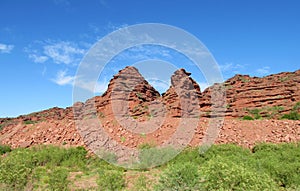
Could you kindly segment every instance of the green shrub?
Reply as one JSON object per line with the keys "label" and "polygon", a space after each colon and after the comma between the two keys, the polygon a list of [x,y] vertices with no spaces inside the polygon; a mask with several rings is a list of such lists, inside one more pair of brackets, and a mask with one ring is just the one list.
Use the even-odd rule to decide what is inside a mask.
{"label": "green shrub", "polygon": [[104,190],[104,191],[108,190],[112,191],[123,190],[125,187],[125,182],[124,175],[122,171],[112,170],[100,170],[99,173],[99,178],[97,179],[97,183],[99,187],[99,190]]}
{"label": "green shrub", "polygon": [[134,184],[133,191],[150,191],[149,181],[148,181],[146,176],[142,175],[140,176],[139,176],[137,180],[136,180]]}
{"label": "green shrub", "polygon": [[288,114],[284,114],[282,117],[282,119],[295,120],[300,120],[300,114],[299,113],[295,111],[292,111]]}
{"label": "green shrub", "polygon": [[249,111],[254,117],[254,119],[261,119],[262,118],[260,114],[262,110],[260,109],[252,109],[254,110],[249,110]]}
{"label": "green shrub", "polygon": [[27,125],[30,124],[35,124],[37,122],[35,121],[28,120],[23,122],[23,123]]}
{"label": "green shrub", "polygon": [[289,114],[284,114],[282,117],[282,119],[295,120],[300,120],[300,114],[298,113],[300,108],[300,102],[297,102],[292,109]]}
{"label": "green shrub", "polygon": [[40,166],[39,166],[35,168],[32,173],[32,182],[33,190],[46,190],[47,187],[49,182],[49,171],[46,167]]}
{"label": "green shrub", "polygon": [[200,186],[200,177],[198,171],[198,167],[196,164],[187,162],[189,163],[180,163],[172,165],[169,165],[166,170],[163,171],[159,179],[159,182],[154,186],[155,190],[159,191],[162,190],[183,190],[188,191],[195,190],[199,190]]}
{"label": "green shrub", "polygon": [[117,158],[116,154],[105,150],[98,150],[96,153],[100,158],[110,163],[117,163]]}
{"label": "green shrub", "polygon": [[226,158],[237,163],[243,163],[247,162],[251,155],[251,153],[249,149],[246,149],[236,145],[232,144],[223,144],[221,145],[212,145],[205,153],[201,154],[200,155],[207,161],[208,161],[216,157],[219,157]]}
{"label": "green shrub", "polygon": [[19,149],[9,153],[10,154],[2,159],[1,158],[0,169],[0,183],[4,184],[7,189],[12,190],[23,190],[27,184],[28,180],[28,178],[30,175],[33,168],[33,166],[31,162],[31,158],[27,151],[23,149]]}
{"label": "green shrub", "polygon": [[36,161],[36,165],[45,166],[56,166],[75,167],[80,167],[84,166],[84,165],[86,158],[87,151],[82,147],[72,147],[67,149],[48,145],[50,146],[42,146],[34,147],[29,149],[32,153],[33,157]]}
{"label": "green shrub", "polygon": [[49,186],[50,190],[55,191],[63,191],[68,190],[68,186],[69,182],[67,178],[68,178],[68,174],[69,174],[67,169],[62,167],[57,167],[53,169],[49,175]]}
{"label": "green shrub", "polygon": [[269,174],[276,182],[279,186],[291,188],[296,187],[300,187],[300,165],[299,161],[300,157],[300,148],[299,144],[260,144],[255,146],[253,150],[254,154],[252,155],[256,162],[256,168],[261,170]]}
{"label": "green shrub", "polygon": [[173,159],[169,162],[172,164],[182,163],[191,162],[197,164],[201,164],[205,161],[204,157],[202,157],[200,153],[202,148],[203,147],[197,148],[198,147],[192,148],[193,147],[189,147],[185,149],[180,153]]}
{"label": "green shrub", "polygon": [[243,117],[243,120],[254,120],[254,118],[250,116],[247,115]]}
{"label": "green shrub", "polygon": [[200,171],[204,179],[202,184],[205,190],[238,190],[242,191],[247,190],[258,190],[256,191],[265,190],[276,190],[276,186],[275,182],[271,179],[269,175],[265,173],[257,172],[255,170],[243,165],[234,163],[234,162],[227,159],[222,158],[218,156],[217,158],[212,159],[203,165]]}
{"label": "green shrub", "polygon": [[297,102],[293,108],[292,109],[293,111],[297,111],[300,110],[300,102]]}
{"label": "green shrub", "polygon": [[151,168],[154,167],[159,166],[169,161],[175,157],[178,153],[179,152],[175,149],[170,147],[167,147],[163,148],[157,148],[141,149],[139,153],[139,161],[138,168],[145,169]]}
{"label": "green shrub", "polygon": [[7,145],[0,145],[0,155],[10,152],[11,152],[11,147]]}

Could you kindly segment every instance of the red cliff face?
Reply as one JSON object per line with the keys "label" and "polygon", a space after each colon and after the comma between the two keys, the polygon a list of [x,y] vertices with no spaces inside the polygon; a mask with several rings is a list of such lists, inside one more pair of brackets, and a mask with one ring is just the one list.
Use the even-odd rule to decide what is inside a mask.
{"label": "red cliff face", "polygon": [[[171,77],[171,85],[169,89],[162,95],[162,99],[167,108],[169,117],[180,117],[184,116],[184,112],[190,115],[198,116],[199,118],[199,99],[202,97],[199,85],[190,77],[191,73],[186,72],[184,69],[180,69],[176,71],[175,71],[173,75]],[[183,108],[186,107],[188,108]]]}
{"label": "red cliff face", "polygon": [[[271,142],[287,142],[300,140],[300,121],[278,120],[283,114],[290,112],[297,102],[300,102],[300,71],[276,74],[260,78],[243,75],[237,75],[221,84],[217,84],[208,88],[201,93],[199,85],[191,78],[189,73],[182,69],[175,71],[171,78],[171,86],[162,96],[143,78],[135,67],[126,67],[113,77],[109,83],[107,91],[101,96],[97,96],[88,100],[84,103],[79,102],[65,109],[59,108],[54,108],[14,118],[6,118],[0,119],[0,144],[8,144],[14,147],[27,147],[39,144],[72,145],[86,145],[76,128],[74,120],[98,119],[110,136],[126,146],[135,147],[143,142],[152,141],[159,144],[173,134],[181,117],[199,118],[197,130],[191,144],[195,145],[200,144],[209,120],[211,108],[214,104],[211,100],[212,88],[223,88],[226,95],[226,102],[220,101],[226,109],[225,116],[225,122],[216,141],[218,143],[235,143],[250,147],[256,142],[266,141]],[[159,129],[144,137],[128,132],[117,120],[117,116],[129,118],[146,124],[154,118],[165,118]],[[239,119],[247,115],[260,120],[254,121],[243,121]]]}
{"label": "red cliff face", "polygon": [[[275,74],[261,78],[254,77],[250,77],[247,75],[237,75],[224,82],[226,93],[226,116],[236,118],[248,115],[253,117],[258,116],[277,119],[284,113],[289,113],[295,104],[300,101],[300,70],[293,72],[286,72],[278,74]],[[210,98],[210,87],[203,92],[203,97],[201,100],[201,111],[209,111],[211,103],[209,102]]]}

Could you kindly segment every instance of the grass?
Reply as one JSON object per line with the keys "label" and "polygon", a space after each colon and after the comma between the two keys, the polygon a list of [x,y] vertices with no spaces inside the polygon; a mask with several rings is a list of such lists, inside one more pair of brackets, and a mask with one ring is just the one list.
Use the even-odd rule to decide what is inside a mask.
{"label": "grass", "polygon": [[[300,143],[268,144],[264,143],[260,143],[250,150],[232,144],[214,145],[203,153],[199,152],[202,148],[187,148],[167,163],[152,169],[146,169],[142,171],[125,169],[114,166],[93,155],[88,155],[86,150],[82,147],[72,148],[63,148],[52,146],[39,146],[25,149],[21,148],[10,151],[7,146],[0,146],[0,151],[4,150],[0,159],[0,190],[115,190],[216,190],[300,190]],[[155,150],[152,145],[143,144],[140,149],[145,154],[141,156],[142,165],[150,165],[154,162],[153,157],[159,160],[162,151],[158,149]],[[125,175],[128,174],[136,174],[136,178],[131,179]],[[174,150],[170,149],[167,154],[172,154]]]}
{"label": "grass", "polygon": [[11,152],[11,147],[7,145],[0,145],[0,155],[2,155],[6,153]]}
{"label": "grass", "polygon": [[254,120],[254,118],[248,115],[247,115],[243,117],[243,120]]}
{"label": "grass", "polygon": [[28,120],[26,121],[22,122],[26,125],[38,123],[36,121]]}
{"label": "grass", "polygon": [[246,115],[241,119],[246,120],[252,120],[265,119],[263,118],[270,119],[283,119],[296,120],[300,120],[300,112],[299,114],[300,107],[300,102],[297,102],[292,108],[290,112],[290,113],[281,115],[281,112],[284,111],[284,107],[280,106],[265,107],[258,109],[259,108],[254,109],[250,109],[246,108],[246,110],[249,115]]}
{"label": "grass", "polygon": [[289,112],[291,113],[285,114],[280,118],[283,119],[296,120],[300,120],[300,116],[299,112],[300,108],[300,102],[297,102],[293,107],[291,111]]}

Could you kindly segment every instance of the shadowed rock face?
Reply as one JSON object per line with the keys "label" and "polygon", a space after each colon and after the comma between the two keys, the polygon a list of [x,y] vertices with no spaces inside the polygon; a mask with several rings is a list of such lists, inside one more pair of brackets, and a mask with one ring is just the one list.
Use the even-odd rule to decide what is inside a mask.
{"label": "shadowed rock face", "polygon": [[168,111],[170,117],[195,116],[199,116],[199,100],[201,97],[201,93],[199,85],[190,77],[188,77],[192,74],[187,72],[183,69],[178,69],[180,70],[175,71],[173,75],[171,77],[171,85],[169,89],[164,93],[162,97],[163,101],[167,107]]}
{"label": "shadowed rock face", "polygon": [[[200,118],[196,137],[199,141],[203,135],[202,131],[207,123],[212,107],[224,105],[226,109],[225,115],[227,121],[221,131],[220,143],[232,142],[250,145],[251,140],[276,142],[300,140],[300,126],[298,122],[269,120],[250,122],[241,122],[230,118],[238,118],[248,115],[253,115],[258,112],[261,117],[266,117],[275,119],[290,111],[296,103],[300,101],[300,70],[293,72],[285,72],[260,78],[243,75],[237,75],[229,79],[222,84],[215,84],[201,93],[199,85],[191,78],[189,73],[182,69],[175,71],[171,78],[171,86],[162,96],[143,78],[135,67],[126,67],[111,79],[106,92],[101,96],[97,96],[88,100],[84,103],[78,102],[71,107],[65,109],[59,108],[54,108],[14,118],[0,118],[0,144],[8,144],[14,147],[26,147],[38,144],[50,144],[85,145],[76,128],[74,120],[99,119],[111,136],[119,140],[123,137],[130,137],[124,144],[136,147],[143,138],[137,138],[132,135],[128,135],[116,119],[117,115],[147,124],[153,118],[167,118],[162,125],[162,129],[172,133],[179,119],[185,117]],[[211,102],[213,89],[220,90],[224,88],[227,100]],[[250,127],[252,122],[262,126],[267,130],[260,129],[253,139],[251,134],[257,127],[253,127],[249,133],[239,127],[246,124]],[[151,134],[154,140],[158,142],[167,136],[163,131]],[[236,139],[236,132],[244,136]],[[268,134],[268,138],[262,135],[262,132]],[[297,133],[292,136],[287,136],[291,133]],[[244,142],[243,137],[249,139]],[[155,124],[160,124],[159,119]],[[135,123],[125,121],[130,124]]]}

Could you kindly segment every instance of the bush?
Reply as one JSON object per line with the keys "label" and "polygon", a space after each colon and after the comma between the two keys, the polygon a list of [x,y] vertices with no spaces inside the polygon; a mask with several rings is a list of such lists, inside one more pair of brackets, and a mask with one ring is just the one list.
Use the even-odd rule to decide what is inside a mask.
{"label": "bush", "polygon": [[214,158],[220,156],[218,157],[226,158],[233,161],[242,163],[248,162],[247,159],[249,159],[251,155],[251,153],[249,149],[246,149],[236,145],[232,144],[223,144],[221,145],[213,145],[203,154],[199,154],[207,161],[208,161]]}
{"label": "bush", "polygon": [[243,117],[243,120],[254,120],[254,118],[250,116],[247,115]]}
{"label": "bush", "polygon": [[49,186],[50,190],[55,191],[64,191],[68,189],[68,186],[69,182],[67,178],[68,178],[68,170],[62,167],[57,167],[52,170],[52,171],[49,175]]}
{"label": "bush", "polygon": [[100,170],[99,173],[99,178],[97,179],[97,183],[99,187],[99,190],[108,190],[112,191],[123,190],[125,187],[125,182],[124,175],[122,171],[112,170]]}
{"label": "bush", "polygon": [[102,159],[109,163],[117,163],[117,158],[116,154],[105,150],[100,149],[102,150],[99,150],[96,152],[97,156],[98,156]]}
{"label": "bush", "polygon": [[254,153],[253,156],[256,162],[256,168],[262,170],[267,173],[276,181],[279,186],[292,188],[295,187],[300,187],[300,165],[299,161],[300,155],[300,148],[299,144],[260,144],[255,146],[253,150]]}
{"label": "bush", "polygon": [[179,153],[176,157],[169,162],[172,164],[182,163],[191,162],[197,164],[201,164],[205,161],[204,157],[200,154],[202,147],[198,148],[194,148],[190,147],[185,149],[180,153]]}
{"label": "bush", "polygon": [[7,145],[0,145],[0,155],[2,155],[8,152],[11,152],[11,147]]}
{"label": "bush", "polygon": [[200,186],[200,177],[198,171],[198,167],[196,164],[187,162],[189,163],[186,163],[176,164],[168,166],[166,170],[162,172],[158,183],[154,188],[159,191],[162,190],[183,190],[188,191],[195,190],[199,190]]}
{"label": "bush", "polygon": [[242,190],[240,191],[249,190],[258,190],[256,191],[265,190],[276,190],[276,186],[275,182],[271,179],[269,175],[265,173],[259,173],[255,172],[255,170],[243,165],[238,165],[232,161],[219,157],[215,157],[217,158],[212,159],[203,165],[200,171],[204,179],[203,183],[203,188],[206,190]]}
{"label": "bush", "polygon": [[293,111],[297,111],[300,110],[300,102],[297,102],[293,108],[292,109]]}
{"label": "bush", "polygon": [[28,178],[30,175],[33,168],[33,165],[32,165],[30,156],[26,150],[22,149],[18,149],[13,152],[9,153],[9,155],[5,157],[1,160],[0,167],[0,183],[4,184],[7,189],[12,190],[23,190],[27,184],[28,180]]}
{"label": "bush", "polygon": [[133,191],[150,191],[149,181],[147,180],[146,176],[142,175],[140,176],[139,176],[137,180],[135,182],[134,186]]}
{"label": "bush", "polygon": [[38,122],[35,121],[27,120],[23,122],[25,125],[34,124]]}
{"label": "bush", "polygon": [[262,110],[260,109],[252,109],[254,110],[249,110],[249,111],[254,117],[254,119],[261,119],[262,118],[260,114]]}
{"label": "bush", "polygon": [[145,169],[154,167],[159,166],[169,161],[175,157],[178,153],[178,152],[176,149],[168,147],[164,148],[151,148],[141,149],[139,153],[139,161],[138,168],[140,168]]}
{"label": "bush", "polygon": [[48,145],[50,146],[42,146],[34,147],[29,149],[31,152],[36,163],[36,165],[45,166],[56,166],[75,167],[83,167],[86,160],[86,156],[87,152],[83,147],[75,147],[69,148],[67,149]]}
{"label": "bush", "polygon": [[284,114],[282,117],[282,119],[295,120],[300,120],[300,114],[299,113],[295,111],[292,111],[288,114]]}

